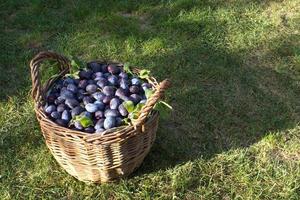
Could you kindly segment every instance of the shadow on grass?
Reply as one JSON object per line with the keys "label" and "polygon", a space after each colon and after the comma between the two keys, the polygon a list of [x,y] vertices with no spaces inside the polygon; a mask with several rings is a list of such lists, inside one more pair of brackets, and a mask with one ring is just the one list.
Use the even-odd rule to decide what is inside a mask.
{"label": "shadow on grass", "polygon": [[[161,78],[168,77],[172,80],[173,86],[167,96],[167,100],[173,105],[174,111],[170,119],[161,119],[156,141],[151,151],[141,166],[134,175],[154,172],[158,170],[163,170],[188,161],[201,158],[209,159],[220,153],[233,149],[246,147],[257,142],[270,132],[284,130],[294,126],[300,115],[295,111],[297,107],[297,100],[300,94],[295,91],[299,89],[287,75],[277,73],[271,68],[266,68],[261,65],[246,65],[238,52],[229,53],[226,48],[218,46],[217,41],[193,40],[193,37],[211,35],[205,30],[214,30],[223,25],[222,22],[212,19],[204,19],[200,24],[195,22],[175,22],[165,29],[160,27],[157,33],[150,31],[145,35],[141,34],[135,38],[146,40],[155,37],[162,38],[168,43],[173,44],[177,42],[174,38],[168,37],[168,33],[173,33],[173,36],[182,39],[180,42],[182,47],[165,54],[158,53],[152,56],[143,56],[140,60],[146,65],[149,61],[154,66],[169,66],[167,67],[153,67],[154,74]],[[19,69],[19,65],[25,63],[15,60],[16,58],[29,60],[33,54],[40,50],[49,49],[58,49],[64,45],[56,41],[50,45],[46,43],[33,49],[29,46],[29,53],[19,53],[26,50],[14,47],[20,45],[21,34],[11,35],[7,32],[3,36],[13,42],[6,47],[8,57],[1,61],[1,70],[6,71],[0,75],[1,86],[5,84],[0,94],[0,101],[5,101],[7,95],[15,95],[24,88],[29,88],[30,83],[28,71],[28,66]],[[57,15],[56,21],[64,21],[56,26],[52,24],[52,29],[60,28],[62,34],[66,34],[83,25],[85,20],[92,18],[93,14],[86,9],[73,11],[74,16],[68,16],[61,20],[61,14]],[[170,19],[170,12],[174,17],[183,9],[191,9],[196,6],[190,1],[192,3],[183,5],[179,3],[172,9],[163,8],[164,12],[153,6],[154,14],[159,15],[153,23],[153,27],[159,27],[161,21]],[[9,140],[3,151],[4,154],[8,154],[12,157],[22,150],[22,144],[38,138],[26,137],[20,144],[18,135]],[[129,37],[135,37],[121,22],[120,26],[124,26],[124,30],[120,30],[119,27],[107,30],[108,34],[116,36],[124,41]],[[224,3],[208,3],[204,1],[199,5],[195,5],[205,9],[209,7],[216,8],[231,6]],[[106,13],[115,12],[114,5],[108,4]],[[103,23],[114,23],[114,18],[104,18]],[[223,41],[226,34],[226,30],[218,36]],[[130,12],[139,8],[135,6],[133,10],[126,8],[122,11]],[[190,35],[190,40],[181,37],[185,34]],[[7,167],[12,169],[13,163],[8,162]],[[48,30],[37,30],[41,35]],[[177,34],[175,28],[181,28],[181,32]],[[56,30],[49,30],[53,34],[57,34]],[[71,21],[80,19],[77,24]],[[9,148],[15,149],[11,154]],[[34,9],[32,15],[37,16]],[[36,23],[44,21],[32,20]],[[39,148],[40,143],[33,149]],[[22,160],[22,155],[17,157]],[[245,4],[245,8],[249,5]]]}
{"label": "shadow on grass", "polygon": [[[185,64],[174,69],[161,68],[157,70],[162,77],[169,76],[174,84],[166,98],[175,107],[172,116],[168,119],[161,119],[156,141],[151,151],[140,168],[135,174],[149,173],[170,168],[176,165],[197,159],[211,159],[217,154],[231,150],[247,147],[259,141],[271,132],[276,132],[285,130],[295,127],[300,120],[298,99],[300,98],[299,87],[294,79],[286,73],[278,73],[272,68],[265,67],[262,63],[253,62],[252,66],[246,65],[243,58],[237,53],[228,54],[224,49],[193,44],[192,47],[186,47],[176,53],[157,58],[149,58],[156,61],[155,66],[170,66],[179,59]],[[273,49],[269,54],[275,54],[281,49]],[[282,41],[282,37],[270,42]],[[187,55],[199,55],[192,59]]]}

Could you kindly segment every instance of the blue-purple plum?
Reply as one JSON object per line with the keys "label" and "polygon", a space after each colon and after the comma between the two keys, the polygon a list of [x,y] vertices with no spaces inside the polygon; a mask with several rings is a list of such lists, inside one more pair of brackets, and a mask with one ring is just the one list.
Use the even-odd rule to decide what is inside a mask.
{"label": "blue-purple plum", "polygon": [[106,86],[104,87],[102,92],[106,95],[109,96],[113,96],[115,93],[115,88],[112,86]]}
{"label": "blue-purple plum", "polygon": [[61,113],[62,112],[67,109],[67,106],[64,104],[59,104],[57,107],[57,111]]}
{"label": "blue-purple plum", "polygon": [[68,90],[74,93],[77,93],[78,89],[76,85],[74,84],[68,84],[67,87]]}
{"label": "blue-purple plum", "polygon": [[104,73],[103,77],[107,79],[111,74],[109,73]]}
{"label": "blue-purple plum", "polygon": [[77,93],[83,95],[87,94],[85,93],[87,92],[83,89],[79,89]]}
{"label": "blue-purple plum", "polygon": [[56,111],[56,106],[54,105],[50,105],[45,108],[45,112],[48,114],[50,114],[55,111]]}
{"label": "blue-purple plum", "polygon": [[79,77],[82,79],[90,79],[92,75],[92,71],[91,70],[87,70],[87,71],[84,70],[79,72]]}
{"label": "blue-purple plum", "polygon": [[97,72],[93,74],[92,77],[95,81],[96,78],[102,78],[103,77],[103,73],[101,72]]}
{"label": "blue-purple plum", "polygon": [[71,119],[71,116],[70,111],[66,110],[65,110],[62,112],[61,119],[67,121],[68,123]]}
{"label": "blue-purple plum", "polygon": [[120,104],[118,108],[118,110],[121,116],[126,117],[128,115],[128,111],[126,109],[123,105],[124,104]]}
{"label": "blue-purple plum", "polygon": [[82,101],[83,101],[84,105],[89,104],[87,103],[92,103],[93,102],[93,98],[89,96],[85,96]]}
{"label": "blue-purple plum", "polygon": [[107,117],[104,121],[104,128],[107,129],[105,130],[110,129],[116,126],[116,121],[115,117]]}
{"label": "blue-purple plum", "polygon": [[149,83],[143,83],[142,86],[143,90],[150,89],[152,88],[152,85]]}
{"label": "blue-purple plum", "polygon": [[100,129],[95,129],[95,133],[101,133],[105,131],[105,129],[103,128],[98,128]]}
{"label": "blue-purple plum", "polygon": [[60,119],[61,118],[61,114],[59,112],[55,111],[54,111],[50,114],[53,119]]}
{"label": "blue-purple plum", "polygon": [[97,85],[102,88],[103,88],[108,85],[108,82],[106,78],[100,77],[97,82]]}
{"label": "blue-purple plum", "polygon": [[104,113],[105,117],[116,117],[120,116],[120,114],[118,110],[114,109],[107,109],[107,111],[106,109]]}
{"label": "blue-purple plum", "polygon": [[112,74],[116,74],[120,73],[120,68],[112,64],[110,64],[109,66],[108,64],[107,70],[108,68],[108,72]]}
{"label": "blue-purple plum", "polygon": [[120,99],[118,98],[112,98],[110,102],[110,109],[117,109],[118,107],[121,103]]}
{"label": "blue-purple plum", "polygon": [[60,95],[61,98],[66,99],[70,99],[74,98],[74,96],[73,92],[70,91],[66,89],[65,90],[61,90]]}
{"label": "blue-purple plum", "polygon": [[116,124],[116,126],[119,126],[123,124],[123,122],[122,118],[118,117],[115,118]]}
{"label": "blue-purple plum", "polygon": [[145,104],[147,103],[147,99],[143,99],[138,103]]}
{"label": "blue-purple plum", "polygon": [[93,103],[96,105],[97,105],[99,110],[103,110],[105,107],[104,103],[100,101],[99,102],[98,100]]}
{"label": "blue-purple plum", "polygon": [[88,127],[84,129],[85,132],[90,133],[94,133],[95,131],[96,130],[92,127]]}
{"label": "blue-purple plum", "polygon": [[94,84],[91,84],[87,85],[86,89],[87,93],[92,94],[96,92],[98,87],[96,87],[98,86]]}
{"label": "blue-purple plum", "polygon": [[89,80],[88,81],[88,85],[91,84],[96,85],[97,83],[97,81],[91,79]]}
{"label": "blue-purple plum", "polygon": [[74,127],[78,130],[83,130],[83,127],[79,121],[75,121],[74,123]]}
{"label": "blue-purple plum", "polygon": [[112,96],[105,96],[105,98],[101,101],[105,104],[109,104],[112,98]]}
{"label": "blue-purple plum", "polygon": [[121,79],[120,83],[118,84],[120,84],[120,88],[127,90],[129,89],[129,84],[125,79]]}
{"label": "blue-purple plum", "polygon": [[56,85],[54,86],[58,89],[60,89],[64,86],[63,85],[64,80],[60,79],[56,81]]}
{"label": "blue-purple plum", "polygon": [[118,85],[118,81],[119,83],[117,76],[113,75],[112,75],[107,78],[107,79],[110,84],[114,86]]}
{"label": "blue-purple plum", "polygon": [[77,99],[81,102],[85,96],[85,95],[78,93],[77,95]]}
{"label": "blue-purple plum", "polygon": [[104,120],[106,119],[99,119],[96,123],[94,127],[96,130],[104,127]]}
{"label": "blue-purple plum", "polygon": [[77,85],[79,84],[80,80],[81,79],[72,79],[74,80],[74,84]]}
{"label": "blue-purple plum", "polygon": [[131,98],[134,103],[135,104],[139,103],[142,99],[141,96],[140,96],[136,94],[134,94],[130,95]]}
{"label": "blue-purple plum", "polygon": [[105,97],[106,95],[104,93],[100,92],[96,92],[92,94],[92,97],[97,100],[100,101],[102,101]]}
{"label": "blue-purple plum", "polygon": [[79,102],[75,99],[66,99],[65,103],[68,107],[72,109],[73,108],[74,108],[79,105]]}
{"label": "blue-purple plum", "polygon": [[103,64],[102,67],[102,71],[103,73],[107,73],[108,71],[108,66],[105,64]]}
{"label": "blue-purple plum", "polygon": [[138,94],[140,92],[140,88],[138,86],[134,85],[132,85],[131,87],[130,85],[129,91],[134,94]]}
{"label": "blue-purple plum", "polygon": [[129,90],[127,89],[118,88],[115,93],[115,95],[119,97],[124,96],[130,95],[129,94]]}
{"label": "blue-purple plum", "polygon": [[101,72],[102,70],[102,68],[101,64],[100,64],[96,62],[91,62],[87,64],[88,68],[89,68],[94,72]]}
{"label": "blue-purple plum", "polygon": [[84,79],[82,80],[80,80],[79,84],[78,82],[78,87],[84,89],[85,89],[88,84],[88,81]]}
{"label": "blue-purple plum", "polygon": [[68,90],[67,89],[67,87],[65,86],[63,86],[60,91],[61,92]]}
{"label": "blue-purple plum", "polygon": [[65,127],[67,126],[68,122],[62,119],[56,119],[55,122],[59,125]]}
{"label": "blue-purple plum", "polygon": [[96,111],[94,115],[96,119],[100,119],[104,117],[104,112],[100,110],[101,111]]}
{"label": "blue-purple plum", "polygon": [[56,86],[52,87],[52,89],[50,91],[50,95],[54,95],[55,93],[59,92],[59,88],[58,90]]}
{"label": "blue-purple plum", "polygon": [[132,78],[131,80],[131,84],[134,85],[140,85],[141,84],[141,80],[138,78]]}
{"label": "blue-purple plum", "polygon": [[89,103],[85,105],[85,108],[88,112],[93,113],[99,110],[99,108],[96,104],[90,103]]}
{"label": "blue-purple plum", "polygon": [[65,102],[65,98],[64,98],[60,96],[58,97],[57,98],[54,103],[57,105],[61,104]]}
{"label": "blue-purple plum", "polygon": [[92,118],[93,114],[87,111],[85,111],[81,113],[80,116],[84,116],[90,118]]}
{"label": "blue-purple plum", "polygon": [[74,84],[74,80],[72,78],[68,77],[67,78],[63,80],[63,85],[66,86],[69,84]]}
{"label": "blue-purple plum", "polygon": [[119,96],[120,99],[124,101],[132,101],[132,98],[129,96]]}
{"label": "blue-purple plum", "polygon": [[51,95],[47,96],[47,102],[50,103],[55,103],[56,97],[57,96],[53,94],[49,94]]}
{"label": "blue-purple plum", "polygon": [[120,77],[124,79],[128,79],[128,74],[125,72],[120,72],[119,77]]}
{"label": "blue-purple plum", "polygon": [[71,110],[71,113],[72,117],[76,116],[83,112],[84,112],[85,109],[84,108],[80,106],[77,106]]}

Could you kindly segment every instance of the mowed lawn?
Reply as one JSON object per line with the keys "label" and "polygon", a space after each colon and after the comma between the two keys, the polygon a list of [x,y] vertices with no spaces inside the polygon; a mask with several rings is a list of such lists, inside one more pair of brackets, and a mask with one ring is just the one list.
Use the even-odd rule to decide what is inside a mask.
{"label": "mowed lawn", "polygon": [[[0,196],[1,200],[14,199],[194,199],[300,199],[300,0],[259,0],[255,1],[229,0],[125,1],[81,1],[77,0],[27,1],[10,0],[0,2]],[[29,69],[29,60],[41,50],[51,50],[68,56],[75,55],[86,61],[101,58],[123,61],[148,69],[160,80],[169,77],[172,82],[172,87],[166,95],[166,101],[172,105],[174,110],[168,118],[162,118],[154,145],[140,168],[131,176],[115,183],[99,185],[88,185],[78,181],[66,173],[56,162],[46,147],[33,111],[33,103],[30,95],[31,83]],[[45,78],[52,76],[52,70],[44,69]]]}

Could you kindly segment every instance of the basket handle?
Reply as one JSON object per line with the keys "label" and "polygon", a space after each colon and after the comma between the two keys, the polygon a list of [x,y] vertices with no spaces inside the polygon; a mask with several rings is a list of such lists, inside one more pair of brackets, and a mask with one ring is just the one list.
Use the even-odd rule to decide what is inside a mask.
{"label": "basket handle", "polygon": [[[35,102],[35,103],[40,104],[44,94],[43,87],[41,83],[40,70],[39,71],[40,65],[41,63],[46,60],[52,60],[56,61],[59,65],[59,68],[60,72],[57,76],[62,76],[69,72],[70,66],[70,61],[65,57],[56,53],[48,51],[44,51],[39,53],[31,60],[30,65],[31,70],[32,88],[32,96]],[[50,84],[49,81],[48,84]]]}
{"label": "basket handle", "polygon": [[144,106],[140,112],[141,113],[137,120],[134,121],[134,126],[137,127],[143,124],[145,121],[148,115],[152,110],[155,105],[163,96],[166,89],[170,87],[171,83],[168,79],[165,79],[165,80],[161,82],[158,84],[154,93],[147,101],[146,105]]}

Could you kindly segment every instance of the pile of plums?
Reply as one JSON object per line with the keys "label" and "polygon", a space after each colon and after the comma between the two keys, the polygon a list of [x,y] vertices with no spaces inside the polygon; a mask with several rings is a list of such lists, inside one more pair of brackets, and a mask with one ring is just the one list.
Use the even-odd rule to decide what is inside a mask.
{"label": "pile of plums", "polygon": [[[126,73],[121,66],[110,64],[109,65],[92,62],[87,64],[87,68],[79,71],[79,78],[64,77],[63,79],[56,81],[46,98],[46,105],[44,106],[44,110],[51,120],[62,126],[90,133],[97,133],[122,125],[124,120],[123,119],[128,117],[128,112],[122,103],[125,101],[132,101],[135,105],[139,103],[145,104],[147,100],[145,94],[145,90],[153,88],[147,81],[141,79],[137,76]],[[86,127],[79,121],[73,120],[82,116],[91,120],[93,123]]]}

